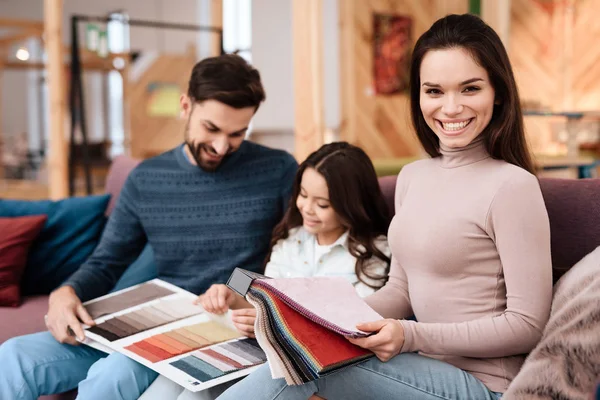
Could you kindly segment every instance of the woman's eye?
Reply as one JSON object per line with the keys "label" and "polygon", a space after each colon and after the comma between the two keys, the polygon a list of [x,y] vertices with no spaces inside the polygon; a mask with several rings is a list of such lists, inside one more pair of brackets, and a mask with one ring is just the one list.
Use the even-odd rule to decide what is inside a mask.
{"label": "woman's eye", "polygon": [[464,89],[465,92],[475,92],[480,90],[480,88],[476,86],[469,86]]}
{"label": "woman's eye", "polygon": [[329,205],[318,205],[321,209],[325,209],[329,208]]}
{"label": "woman's eye", "polygon": [[428,94],[432,95],[436,95],[441,94],[441,91],[437,89],[427,89],[425,93]]}

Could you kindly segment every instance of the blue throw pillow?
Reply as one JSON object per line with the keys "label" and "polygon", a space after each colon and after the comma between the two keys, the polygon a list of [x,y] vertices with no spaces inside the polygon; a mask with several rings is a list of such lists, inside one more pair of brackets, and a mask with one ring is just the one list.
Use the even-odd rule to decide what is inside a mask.
{"label": "blue throw pillow", "polygon": [[42,231],[30,249],[27,264],[21,284],[22,294],[47,294],[56,288],[81,266],[91,254],[97,245],[106,222],[105,211],[111,195],[102,195],[98,196],[77,197],[56,201],[45,200],[41,201],[0,200],[0,217],[11,217],[46,214],[48,218]]}
{"label": "blue throw pillow", "polygon": [[153,250],[149,244],[147,244],[137,259],[128,267],[115,286],[112,291],[113,292],[127,288],[153,279],[157,277],[157,267],[154,258]]}

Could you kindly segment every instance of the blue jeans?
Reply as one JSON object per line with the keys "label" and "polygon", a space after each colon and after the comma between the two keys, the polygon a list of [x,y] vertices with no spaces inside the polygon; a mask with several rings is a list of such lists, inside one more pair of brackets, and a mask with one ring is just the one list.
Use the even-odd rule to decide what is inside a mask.
{"label": "blue jeans", "polygon": [[106,399],[119,400],[137,399],[157,376],[156,372],[119,353],[109,355],[85,345],[75,346],[58,343],[49,332],[42,332],[10,339],[0,346],[0,399],[21,399],[36,400],[40,395],[56,394],[78,388],[78,400]]}
{"label": "blue jeans", "polygon": [[344,400],[365,399],[439,400],[443,399],[498,400],[502,394],[492,392],[476,378],[468,373],[447,363],[412,353],[404,353],[384,363],[375,358],[312,382],[297,386],[287,386],[284,379],[272,379],[268,365],[265,365],[232,387],[217,399],[222,400],[253,399],[305,400],[315,393],[329,400],[344,399]]}

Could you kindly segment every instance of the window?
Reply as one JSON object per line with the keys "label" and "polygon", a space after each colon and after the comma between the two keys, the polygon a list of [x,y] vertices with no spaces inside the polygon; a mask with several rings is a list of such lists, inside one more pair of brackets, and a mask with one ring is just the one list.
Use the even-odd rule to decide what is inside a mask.
{"label": "window", "polygon": [[252,16],[252,12],[251,8],[252,4],[252,0],[223,0],[223,46],[226,53],[232,53],[236,52],[251,63],[251,54],[252,32],[251,26]]}
{"label": "window", "polygon": [[[123,92],[123,82],[121,74],[117,71],[113,70],[108,73],[108,102],[109,106],[108,113],[109,135],[112,145],[109,153],[111,157],[125,152],[125,136],[124,115]],[[126,22],[129,18],[127,14],[122,12],[117,12],[109,14],[116,19],[107,23],[108,48],[111,53],[121,53],[130,51],[130,41],[129,26]],[[115,63],[118,63],[118,59],[115,59]]]}

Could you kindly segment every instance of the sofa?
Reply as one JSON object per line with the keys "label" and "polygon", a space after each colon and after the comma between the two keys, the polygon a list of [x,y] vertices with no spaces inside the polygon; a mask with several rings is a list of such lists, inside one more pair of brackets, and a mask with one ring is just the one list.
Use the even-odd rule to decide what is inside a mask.
{"label": "sofa", "polygon": [[[554,281],[558,280],[569,268],[600,244],[600,179],[569,180],[553,179],[541,179],[540,183],[550,220],[552,240],[552,254]],[[25,298],[19,308],[0,307],[0,344],[11,337],[33,333],[45,330],[43,317],[47,310],[47,296],[40,295]],[[105,215],[109,215],[115,204],[126,178],[130,172],[140,161],[125,156],[119,156],[112,162],[107,178],[105,190],[111,196]],[[129,267],[119,284],[122,287],[152,278],[153,271],[148,268],[147,263]],[[397,176],[386,176],[379,179],[384,196],[390,211],[394,213],[394,195]],[[65,394],[52,396],[42,396],[47,400],[65,400],[75,398],[74,391]],[[151,254],[145,256],[151,258]]]}
{"label": "sofa", "polygon": [[[46,330],[44,319],[48,306],[48,295],[43,295],[23,296],[21,305],[17,308],[9,307],[0,307],[0,344],[12,337],[38,332]],[[111,165],[106,181],[105,192],[111,196],[104,214],[108,216],[114,207],[122,187],[130,172],[140,161],[124,156],[120,156],[115,158]],[[151,279],[153,265],[146,263],[137,266],[133,265],[126,270],[126,275],[119,282],[119,287],[126,287],[144,280]],[[69,400],[75,398],[75,391],[64,394],[52,396],[42,396],[41,399],[48,400]],[[151,257],[151,251],[145,250],[139,259]],[[140,267],[145,270],[139,271]]]}

